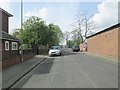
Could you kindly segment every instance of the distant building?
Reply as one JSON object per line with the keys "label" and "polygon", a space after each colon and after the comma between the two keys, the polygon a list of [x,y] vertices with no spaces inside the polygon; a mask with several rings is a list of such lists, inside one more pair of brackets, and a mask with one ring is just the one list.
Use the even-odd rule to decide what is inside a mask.
{"label": "distant building", "polygon": [[116,60],[120,59],[120,52],[119,54],[120,50],[120,46],[117,45],[120,45],[120,35],[119,37],[120,33],[120,29],[119,31],[120,27],[120,23],[117,24],[108,28],[106,28],[106,29],[92,35],[87,37],[87,51],[91,53],[107,57],[112,58]]}
{"label": "distant building", "polygon": [[15,38],[16,37],[11,36],[8,32],[10,32],[8,30],[9,26],[9,22],[8,24],[9,20],[10,19],[8,18],[13,16],[6,11],[1,8],[0,9],[0,23],[1,21],[0,26],[3,26],[1,27],[0,28],[1,29],[3,30],[0,30],[1,35],[0,33],[0,38],[2,41],[2,59],[3,67],[5,67],[16,63],[20,61],[19,48],[20,40]]}

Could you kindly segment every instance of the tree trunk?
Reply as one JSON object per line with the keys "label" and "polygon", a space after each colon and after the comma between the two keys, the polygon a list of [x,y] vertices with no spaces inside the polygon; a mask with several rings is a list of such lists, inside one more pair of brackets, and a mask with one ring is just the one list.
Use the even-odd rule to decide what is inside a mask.
{"label": "tree trunk", "polygon": [[32,44],[33,51],[36,56],[38,53],[38,48],[36,44]]}

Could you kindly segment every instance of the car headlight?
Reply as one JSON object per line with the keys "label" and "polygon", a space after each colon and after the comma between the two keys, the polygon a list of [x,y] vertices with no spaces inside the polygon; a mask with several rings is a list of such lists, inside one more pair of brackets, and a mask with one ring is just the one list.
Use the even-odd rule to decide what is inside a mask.
{"label": "car headlight", "polygon": [[56,53],[59,53],[59,51],[56,51]]}

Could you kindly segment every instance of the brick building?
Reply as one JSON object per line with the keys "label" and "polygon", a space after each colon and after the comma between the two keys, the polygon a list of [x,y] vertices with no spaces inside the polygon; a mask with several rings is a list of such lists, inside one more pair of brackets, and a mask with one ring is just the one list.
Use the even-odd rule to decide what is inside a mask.
{"label": "brick building", "polygon": [[8,32],[9,25],[8,21],[9,23],[9,17],[11,17],[13,16],[1,8],[0,9],[0,23],[1,21],[0,25],[2,30],[0,30],[1,35],[0,33],[0,39],[2,43],[1,48],[2,46],[2,66],[4,67],[8,67],[6,66],[12,65],[16,63],[20,62],[19,47],[20,40],[15,38],[16,37],[11,36]]}
{"label": "brick building", "polygon": [[90,53],[96,54],[102,56],[103,56],[114,59],[114,60],[118,60],[119,57],[120,59],[120,54],[117,52],[120,52],[120,47],[117,45],[120,45],[120,37],[118,37],[120,34],[120,29],[119,31],[120,27],[120,23],[118,24],[117,24],[108,28],[106,28],[106,29],[92,35],[87,37],[87,51]]}

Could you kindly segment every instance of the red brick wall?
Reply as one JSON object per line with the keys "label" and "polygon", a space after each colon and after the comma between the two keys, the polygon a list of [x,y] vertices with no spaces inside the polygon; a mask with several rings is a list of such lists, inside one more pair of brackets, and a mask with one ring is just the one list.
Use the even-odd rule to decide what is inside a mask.
{"label": "red brick wall", "polygon": [[8,25],[9,27],[8,22],[8,16],[4,13],[2,13],[2,31],[4,31],[8,33]]}
{"label": "red brick wall", "polygon": [[[21,56],[19,55],[12,57],[6,59],[2,61],[2,67],[3,69],[16,64],[21,62]],[[34,57],[34,54],[32,53],[28,54],[23,55],[23,61],[29,60],[30,59]]]}
{"label": "red brick wall", "polygon": [[79,47],[80,47],[80,51],[83,51],[83,44],[80,44]]}
{"label": "red brick wall", "polygon": [[23,60],[25,60],[23,61],[28,60],[34,57],[34,54],[32,53],[28,54],[23,55]]}
{"label": "red brick wall", "polygon": [[18,55],[12,58],[10,58],[6,60],[2,61],[2,67],[3,69],[8,67],[12,65],[14,65],[20,62],[20,55]]}
{"label": "red brick wall", "polygon": [[120,61],[120,26],[118,29],[118,55]]}
{"label": "red brick wall", "polygon": [[[118,57],[118,28],[113,28],[115,29],[110,30],[94,36],[87,39],[89,40],[87,40],[88,46],[88,52],[93,53],[100,55],[102,55],[113,58],[117,59]],[[119,34],[120,36],[120,31]],[[120,48],[119,49],[120,51]]]}
{"label": "red brick wall", "polygon": [[81,53],[82,51],[86,52],[87,50],[87,43],[85,42],[83,43],[82,43],[79,45]]}

